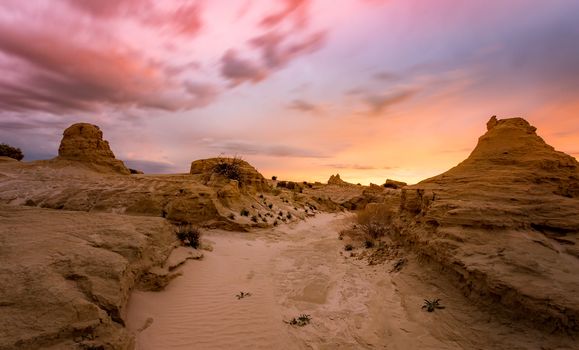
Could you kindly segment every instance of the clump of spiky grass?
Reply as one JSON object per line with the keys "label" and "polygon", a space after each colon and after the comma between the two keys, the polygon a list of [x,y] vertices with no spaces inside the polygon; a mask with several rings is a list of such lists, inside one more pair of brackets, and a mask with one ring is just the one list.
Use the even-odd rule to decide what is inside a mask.
{"label": "clump of spiky grass", "polygon": [[184,245],[189,246],[196,249],[199,248],[201,239],[202,233],[200,228],[189,223],[181,223],[176,226],[175,231],[177,237]]}
{"label": "clump of spiky grass", "polygon": [[426,309],[429,312],[433,312],[437,309],[444,309],[445,307],[441,305],[440,304],[440,299],[434,299],[432,300],[424,299],[424,302],[422,306],[422,309]]}

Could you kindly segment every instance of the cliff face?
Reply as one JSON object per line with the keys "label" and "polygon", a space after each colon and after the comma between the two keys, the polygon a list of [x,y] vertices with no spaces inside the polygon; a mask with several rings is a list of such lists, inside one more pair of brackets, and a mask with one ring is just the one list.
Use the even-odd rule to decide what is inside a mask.
{"label": "cliff face", "polygon": [[555,150],[536,134],[536,129],[522,118],[498,120],[494,117],[487,124],[488,131],[480,138],[476,147],[467,159],[447,172],[402,190],[399,219],[394,226],[395,235],[403,242],[413,245],[418,252],[455,275],[467,294],[503,304],[516,314],[556,328],[579,329],[579,266],[579,165],[573,157]]}

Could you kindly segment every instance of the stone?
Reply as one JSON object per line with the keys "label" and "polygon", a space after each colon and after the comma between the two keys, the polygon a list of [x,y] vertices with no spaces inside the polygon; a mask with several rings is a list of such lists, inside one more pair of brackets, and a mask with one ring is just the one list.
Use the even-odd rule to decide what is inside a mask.
{"label": "stone", "polygon": [[130,174],[130,170],[126,167],[122,161],[116,159],[107,141],[103,139],[103,134],[98,126],[86,123],[76,123],[67,128],[64,132],[62,140],[59,147],[59,154],[57,158],[59,160],[77,161],[89,165],[99,171],[126,174]]}

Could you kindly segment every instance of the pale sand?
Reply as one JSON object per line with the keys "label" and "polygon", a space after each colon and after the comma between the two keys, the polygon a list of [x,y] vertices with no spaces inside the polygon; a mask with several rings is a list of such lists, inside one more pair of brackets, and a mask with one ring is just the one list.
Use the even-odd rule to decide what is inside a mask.
{"label": "pale sand", "polygon": [[[129,328],[137,333],[137,349],[399,349],[536,349],[554,342],[533,330],[520,327],[472,305],[443,279],[412,262],[399,273],[389,273],[391,264],[370,266],[364,261],[343,257],[350,254],[343,251],[344,242],[336,238],[347,215],[323,214],[297,224],[266,231],[249,233],[209,232],[205,237],[214,242],[214,251],[205,253],[205,260],[189,262],[182,267],[183,276],[176,279],[163,292],[134,292],[128,307],[127,323]],[[446,308],[430,314],[420,309],[422,298],[442,297]],[[303,313],[311,315],[313,323],[304,327],[293,327],[282,322]],[[252,296],[239,300],[234,296],[241,291],[250,292]]]}

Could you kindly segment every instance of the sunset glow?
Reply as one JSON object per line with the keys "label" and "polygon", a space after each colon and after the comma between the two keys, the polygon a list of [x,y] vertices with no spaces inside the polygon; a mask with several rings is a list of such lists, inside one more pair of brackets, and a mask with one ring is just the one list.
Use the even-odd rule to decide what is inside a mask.
{"label": "sunset glow", "polygon": [[28,1],[6,0],[0,4],[0,141],[22,148],[27,160],[54,158],[63,130],[75,121],[99,124],[117,157],[132,167],[151,173],[187,172],[191,161],[221,155],[240,155],[267,177],[274,175],[287,180],[326,181],[331,174],[340,173],[344,181],[381,184],[388,178],[414,183],[445,171],[468,156],[491,114],[503,118],[520,115],[538,128],[538,134],[557,149],[578,157],[579,145],[579,2],[567,0],[460,1],[456,0],[293,0],[277,1],[255,0],[168,1],[136,0],[46,0]]}

